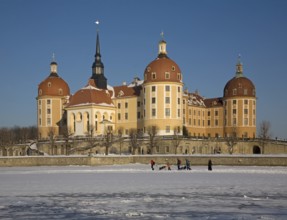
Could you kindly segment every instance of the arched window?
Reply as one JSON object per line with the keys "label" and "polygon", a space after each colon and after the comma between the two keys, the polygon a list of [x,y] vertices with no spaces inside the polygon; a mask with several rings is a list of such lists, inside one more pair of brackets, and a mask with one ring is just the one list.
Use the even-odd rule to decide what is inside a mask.
{"label": "arched window", "polygon": [[80,122],[81,120],[82,122],[82,114],[83,113],[79,112],[78,111],[76,121]]}

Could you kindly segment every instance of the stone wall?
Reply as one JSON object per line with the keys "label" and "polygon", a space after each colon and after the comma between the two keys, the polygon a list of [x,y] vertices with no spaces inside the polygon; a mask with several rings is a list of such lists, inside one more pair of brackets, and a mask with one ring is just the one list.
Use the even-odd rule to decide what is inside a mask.
{"label": "stone wall", "polygon": [[[230,153],[230,149],[225,140],[189,139],[182,139],[178,147],[175,146],[173,139],[162,139],[157,142],[156,146],[153,150],[153,154],[164,154],[168,155],[173,154],[182,154],[191,155],[198,154],[202,155],[219,154],[229,155],[230,154],[250,155],[257,154],[261,155],[287,154],[287,142],[282,142],[273,140],[263,143],[258,140],[240,140],[234,145]],[[101,155],[105,154],[105,148],[98,145],[90,150],[89,147],[91,143],[82,138],[81,140],[70,140],[69,142],[61,141],[55,141],[55,142],[52,148],[50,142],[38,142],[37,145],[38,151],[29,151],[28,145],[20,145],[0,147],[0,156],[21,156],[42,154],[51,156],[70,155],[85,155],[94,154]],[[120,143],[116,142],[109,148],[109,154],[122,155],[129,155],[132,151],[130,141],[126,139]],[[150,151],[149,146],[149,141],[145,139],[140,141],[139,140],[138,148],[135,152],[136,155],[149,155]]]}
{"label": "stone wall", "polygon": [[206,165],[209,159],[211,159],[214,165],[242,166],[287,166],[287,155],[283,156],[257,156],[219,155],[207,155],[203,156],[199,155],[145,155],[143,156],[61,156],[63,157],[55,156],[34,156],[12,157],[0,157],[0,167],[25,166],[66,166],[70,165],[91,166],[107,165],[122,164],[131,164],[138,163],[147,165],[147,169],[149,168],[151,159],[155,160],[156,164],[159,165],[165,164],[168,162],[173,165],[175,165],[178,157],[184,165],[185,159],[189,159],[191,162],[191,166]]}

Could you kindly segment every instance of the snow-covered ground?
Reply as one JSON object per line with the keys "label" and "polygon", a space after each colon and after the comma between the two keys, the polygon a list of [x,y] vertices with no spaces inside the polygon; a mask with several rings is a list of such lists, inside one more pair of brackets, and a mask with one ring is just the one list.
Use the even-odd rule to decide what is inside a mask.
{"label": "snow-covered ground", "polygon": [[149,165],[132,164],[128,165],[122,165],[91,167],[87,166],[51,167],[18,167],[0,168],[0,219],[287,219],[287,167],[238,167],[214,166],[212,171],[207,171],[207,167],[192,167],[191,171],[178,171],[174,165],[171,171],[165,170],[159,171],[157,166],[153,172]]}

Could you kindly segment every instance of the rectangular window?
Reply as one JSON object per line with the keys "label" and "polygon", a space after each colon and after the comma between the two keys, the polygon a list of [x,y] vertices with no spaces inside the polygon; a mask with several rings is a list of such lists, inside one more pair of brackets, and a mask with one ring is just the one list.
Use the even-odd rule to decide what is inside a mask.
{"label": "rectangular window", "polygon": [[180,109],[178,109],[178,116],[179,118],[181,114],[180,113]]}
{"label": "rectangular window", "polygon": [[218,116],[218,112],[219,111],[215,110],[215,116]]}
{"label": "rectangular window", "polygon": [[210,126],[210,120],[208,120],[208,126]]}
{"label": "rectangular window", "polygon": [[156,90],[156,86],[152,86],[152,92],[155,92]]}
{"label": "rectangular window", "polygon": [[218,120],[216,118],[215,122],[215,126],[218,126]]}
{"label": "rectangular window", "polygon": [[154,96],[152,99],[152,104],[155,104],[156,102],[156,98]]}
{"label": "rectangular window", "polygon": [[236,118],[233,118],[233,124],[235,127],[236,123]]}
{"label": "rectangular window", "polygon": [[200,111],[198,111],[198,116],[200,116]]}
{"label": "rectangular window", "polygon": [[183,109],[183,114],[185,114],[185,109]]}
{"label": "rectangular window", "polygon": [[233,104],[236,105],[236,100],[233,100]]}
{"label": "rectangular window", "polygon": [[41,100],[40,99],[38,103],[39,103],[40,106],[41,104]]}
{"label": "rectangular window", "polygon": [[39,125],[41,126],[42,125],[41,120],[40,118],[39,120]]}
{"label": "rectangular window", "polygon": [[196,122],[195,118],[193,122],[194,126],[196,126]]}
{"label": "rectangular window", "polygon": [[191,118],[189,118],[189,125],[191,125]]}
{"label": "rectangular window", "polygon": [[49,98],[47,101],[48,106],[50,103],[51,105],[51,100]]}
{"label": "rectangular window", "polygon": [[210,111],[208,111],[208,116],[210,116]]}
{"label": "rectangular window", "polygon": [[178,98],[178,105],[180,105],[181,101],[180,103],[180,98]]}
{"label": "rectangular window", "polygon": [[51,124],[51,118],[47,118],[47,125],[50,126]]}
{"label": "rectangular window", "polygon": [[125,108],[128,108],[128,102],[125,103]]}
{"label": "rectangular window", "polygon": [[248,100],[244,100],[244,104],[247,105],[248,105]]}
{"label": "rectangular window", "polygon": [[198,118],[198,126],[200,126],[200,120]]}
{"label": "rectangular window", "polygon": [[49,107],[47,110],[47,114],[51,114],[51,109]]}
{"label": "rectangular window", "polygon": [[140,101],[137,102],[137,107],[140,107]]}
{"label": "rectangular window", "polygon": [[156,115],[156,109],[154,107],[152,110],[152,117],[155,117]]}
{"label": "rectangular window", "polygon": [[125,113],[125,120],[128,120],[128,113]]}
{"label": "rectangular window", "polygon": [[137,112],[137,118],[140,119],[140,112]]}
{"label": "rectangular window", "polygon": [[233,115],[235,115],[237,111],[236,109],[233,109]]}
{"label": "rectangular window", "polygon": [[118,109],[122,108],[121,107],[121,103],[118,103]]}
{"label": "rectangular window", "polygon": [[170,108],[165,108],[165,116],[169,117],[170,115]]}
{"label": "rectangular window", "polygon": [[248,114],[248,109],[244,109],[244,114]]}
{"label": "rectangular window", "polygon": [[121,115],[122,114],[118,113],[118,120],[121,120]]}
{"label": "rectangular window", "polygon": [[248,118],[244,118],[244,125],[247,126],[248,124]]}
{"label": "rectangular window", "polygon": [[165,102],[166,104],[170,104],[170,97],[165,97]]}
{"label": "rectangular window", "polygon": [[168,85],[165,86],[165,91],[169,92],[170,90],[170,86]]}

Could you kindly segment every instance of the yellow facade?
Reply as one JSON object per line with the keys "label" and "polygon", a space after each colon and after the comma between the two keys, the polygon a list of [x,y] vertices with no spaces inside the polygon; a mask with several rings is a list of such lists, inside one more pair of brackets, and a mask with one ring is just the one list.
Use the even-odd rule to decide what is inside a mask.
{"label": "yellow facade", "polygon": [[[237,70],[236,75],[225,88],[223,97],[207,99],[200,96],[197,92],[191,94],[187,91],[183,91],[183,85],[182,74],[179,68],[175,62],[168,58],[166,50],[166,42],[162,40],[159,44],[159,53],[157,58],[147,66],[144,75],[144,81],[138,81],[134,84],[118,86],[118,87],[99,88],[95,85],[89,85],[89,88],[98,94],[93,98],[107,94],[110,101],[99,101],[99,103],[77,103],[77,105],[69,105],[69,100],[66,95],[61,96],[57,95],[43,95],[39,94],[37,98],[39,138],[47,138],[52,129],[56,135],[61,135],[60,126],[66,126],[69,133],[75,136],[84,136],[90,134],[97,136],[105,134],[107,128],[115,133],[122,129],[123,135],[128,136],[131,129],[135,129],[139,132],[146,135],[149,127],[157,127],[157,135],[173,135],[176,133],[180,135],[187,135],[195,137],[229,137],[234,136],[248,138],[254,138],[256,133],[256,106],[255,87],[243,76],[241,63],[237,64]],[[95,79],[100,79],[101,70],[95,75]],[[244,89],[243,95],[238,95],[241,88]],[[245,84],[250,87],[244,88]],[[55,63],[51,66],[56,67]],[[137,93],[132,91],[140,91]],[[99,49],[97,53],[99,56]],[[234,85],[239,86],[235,88]],[[252,94],[250,93],[253,88]]]}

